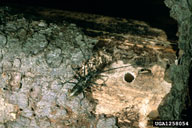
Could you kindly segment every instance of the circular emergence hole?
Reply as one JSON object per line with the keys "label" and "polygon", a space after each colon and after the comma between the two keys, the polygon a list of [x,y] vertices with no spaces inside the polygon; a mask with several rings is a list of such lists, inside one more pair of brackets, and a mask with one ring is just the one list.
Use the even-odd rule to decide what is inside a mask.
{"label": "circular emergence hole", "polygon": [[124,80],[129,83],[130,83],[134,80],[134,76],[130,73],[126,73],[124,77]]}

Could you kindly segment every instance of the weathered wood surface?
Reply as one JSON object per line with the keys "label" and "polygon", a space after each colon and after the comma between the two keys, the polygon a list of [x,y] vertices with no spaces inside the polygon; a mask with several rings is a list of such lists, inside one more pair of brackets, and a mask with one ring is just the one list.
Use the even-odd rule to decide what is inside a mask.
{"label": "weathered wood surface", "polygon": [[[122,68],[112,71],[103,73],[104,76],[107,76],[106,85],[105,87],[92,87],[87,93],[87,97],[97,103],[94,110],[92,110],[98,117],[102,114],[118,117],[119,122],[118,126],[122,128],[131,126],[138,127],[146,127],[147,123],[150,119],[155,119],[159,117],[157,108],[162,101],[164,97],[170,90],[172,82],[169,77],[169,69],[170,65],[174,64],[176,59],[176,50],[172,47],[176,44],[168,41],[165,32],[159,29],[153,28],[141,21],[129,20],[121,18],[116,18],[98,15],[51,9],[39,8],[23,8],[24,15],[33,21],[37,20],[40,24],[39,20],[49,23],[53,22],[62,26],[64,20],[77,25],[88,37],[99,40],[96,45],[91,49],[93,53],[87,63],[91,65],[91,69],[107,69],[130,65],[130,67]],[[135,79],[131,82],[125,81],[125,73],[131,73]],[[151,73],[140,72],[145,69],[149,70]],[[96,79],[95,83],[101,84],[101,80]],[[65,33],[65,27],[61,27],[61,31]],[[22,11],[15,9],[16,14]],[[53,48],[50,46],[48,50]]]}

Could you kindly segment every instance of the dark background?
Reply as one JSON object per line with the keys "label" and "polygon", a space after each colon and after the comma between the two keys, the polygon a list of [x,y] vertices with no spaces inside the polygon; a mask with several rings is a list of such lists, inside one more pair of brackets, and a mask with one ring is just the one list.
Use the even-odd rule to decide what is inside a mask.
{"label": "dark background", "polygon": [[2,3],[7,4],[17,4],[25,6],[30,6],[28,5],[37,6],[41,6],[55,8],[67,10],[80,11],[88,12],[93,13],[97,13],[115,16],[120,16],[127,17],[132,16],[139,15],[143,17],[147,17],[155,15],[170,15],[166,13],[168,10],[168,8],[164,6],[163,0],[127,0],[121,1],[123,0],[119,0],[113,1],[115,0],[110,1],[102,0],[104,1],[95,0],[91,0],[87,1],[83,0],[57,0],[2,0]]}
{"label": "dark background", "polygon": [[169,40],[176,41],[177,39],[176,35],[177,29],[177,22],[171,18],[170,18],[169,14],[169,10],[165,5],[163,1],[165,0],[113,0],[109,1],[103,0],[104,1],[95,0],[91,0],[87,1],[83,0],[65,0],[61,1],[57,0],[0,0],[1,1],[1,5],[10,5],[29,6],[33,6],[34,8],[38,6],[43,7],[53,8],[65,10],[83,12],[90,13],[99,14],[116,17],[120,17],[130,19],[142,20],[148,23],[153,27],[159,28],[164,30],[168,36]]}

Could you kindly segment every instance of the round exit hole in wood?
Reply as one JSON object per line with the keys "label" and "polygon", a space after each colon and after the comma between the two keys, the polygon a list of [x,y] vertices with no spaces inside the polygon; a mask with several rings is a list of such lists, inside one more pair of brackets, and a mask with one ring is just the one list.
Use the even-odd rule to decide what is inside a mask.
{"label": "round exit hole in wood", "polygon": [[124,77],[124,80],[129,83],[130,83],[134,80],[134,76],[130,73],[126,73]]}

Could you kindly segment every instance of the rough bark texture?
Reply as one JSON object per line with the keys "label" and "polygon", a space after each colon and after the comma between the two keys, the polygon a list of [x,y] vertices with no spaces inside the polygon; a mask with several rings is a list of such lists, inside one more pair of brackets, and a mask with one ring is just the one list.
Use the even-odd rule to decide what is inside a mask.
{"label": "rough bark texture", "polygon": [[171,9],[170,14],[178,23],[178,34],[179,38],[178,45],[180,50],[178,56],[179,58],[178,65],[172,65],[171,68],[171,78],[173,82],[173,86],[170,93],[167,96],[162,104],[159,108],[160,115],[161,119],[177,120],[182,118],[182,114],[181,114],[183,110],[190,106],[190,104],[186,102],[190,102],[188,91],[189,91],[189,80],[192,61],[192,9],[192,0],[165,0],[165,4]]}
{"label": "rough bark texture", "polygon": [[[71,64],[77,65],[81,65],[89,55],[93,54],[90,50],[97,41],[96,39],[87,38],[74,24],[70,24],[63,21],[63,23],[59,25],[52,23],[48,23],[42,20],[34,20],[26,19],[20,14],[16,14],[14,15],[10,14],[11,10],[9,7],[0,8],[0,69],[1,76],[0,77],[0,127],[3,128],[7,127],[10,128],[20,128],[29,127],[33,128],[64,127],[78,127],[79,124],[82,127],[87,127],[92,126],[91,122],[94,122],[95,118],[85,118],[90,115],[90,111],[93,107],[88,100],[84,98],[83,93],[72,100],[68,99],[66,94],[73,85],[67,84],[63,85],[64,81],[71,79],[74,73],[75,73],[71,67]],[[81,51],[82,49],[86,55],[84,57]],[[77,119],[79,115],[82,119]],[[116,124],[113,121],[111,125]],[[108,121],[109,125],[112,121]]]}
{"label": "rough bark texture", "polygon": [[[179,66],[173,65],[176,58],[174,49],[171,48],[172,43],[168,42],[164,31],[158,29],[152,28],[144,22],[93,15],[50,10],[37,10],[36,14],[40,14],[34,16],[22,12],[14,14],[12,8],[2,7],[0,10],[0,47],[0,104],[2,104],[0,111],[0,127],[17,128],[29,127],[40,128],[62,127],[67,128],[117,128],[138,127],[145,128],[149,119],[153,120],[159,117],[157,108],[162,99],[169,91],[171,87],[171,81],[169,77],[169,65],[172,65],[172,81],[179,78],[174,75],[179,73],[181,68],[184,72],[187,66],[181,66],[186,64],[186,59],[180,61]],[[95,82],[99,87],[92,87],[79,91],[84,92],[72,98],[70,97],[71,91],[75,85],[79,88],[93,85]],[[109,79],[102,81],[102,76],[94,76],[93,73],[97,74],[101,71],[123,66],[129,67],[119,68],[101,74]],[[160,108],[162,118],[167,119],[164,115],[168,115],[165,110],[167,110],[166,105]],[[134,80],[126,82],[125,74],[131,73]],[[169,104],[169,97],[175,102],[174,96],[176,91],[173,91],[165,102]],[[180,79],[187,84],[187,77],[182,75]],[[185,90],[187,86],[176,87],[173,88]],[[178,97],[177,104],[185,100]],[[173,117],[174,110],[172,113],[167,116]],[[27,11],[35,13],[36,12],[30,9]],[[107,86],[101,87],[104,82]],[[83,29],[79,29],[80,23]],[[88,70],[83,71],[84,66]],[[187,76],[189,73],[182,72]],[[109,107],[114,104],[116,107]],[[131,79],[130,74],[127,79]],[[81,84],[76,84],[79,80]],[[187,95],[182,95],[184,99]],[[6,112],[6,106],[9,111]],[[179,110],[176,106],[175,110]]]}

